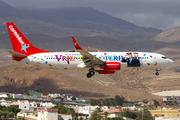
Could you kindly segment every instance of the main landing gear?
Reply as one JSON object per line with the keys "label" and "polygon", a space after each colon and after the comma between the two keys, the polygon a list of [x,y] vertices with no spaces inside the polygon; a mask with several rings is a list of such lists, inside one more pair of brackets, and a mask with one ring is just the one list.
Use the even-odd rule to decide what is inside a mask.
{"label": "main landing gear", "polygon": [[158,70],[159,71],[157,68],[156,71],[155,75],[158,76],[159,74]]}
{"label": "main landing gear", "polygon": [[87,77],[89,78],[93,76],[95,73],[93,68],[91,68],[90,70],[89,68],[89,73],[87,73]]}

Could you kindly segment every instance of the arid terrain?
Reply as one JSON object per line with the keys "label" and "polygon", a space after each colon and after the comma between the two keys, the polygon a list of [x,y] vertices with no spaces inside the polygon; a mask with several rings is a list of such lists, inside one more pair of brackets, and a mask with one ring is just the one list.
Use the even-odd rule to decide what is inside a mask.
{"label": "arid terrain", "polygon": [[[180,89],[180,76],[179,69],[180,63],[179,65],[180,51],[178,46],[168,46],[170,47],[163,48],[156,51],[156,52],[161,53],[171,58],[176,62],[174,64],[168,67],[165,70],[161,71],[159,76],[155,76],[155,70],[139,70],[135,69],[129,70],[121,70],[113,75],[99,75],[97,72],[96,75],[89,79],[86,76],[87,71],[71,70],[59,70],[42,68],[37,66],[27,65],[23,64],[10,60],[10,58],[4,58],[5,54],[0,54],[4,57],[1,57],[2,61],[0,63],[0,81],[1,79],[0,87],[0,91],[13,92],[17,93],[22,92],[22,89],[33,90],[43,92],[44,94],[57,92],[71,94],[82,97],[87,98],[106,98],[113,97],[116,95],[122,95],[127,98],[127,97],[134,101],[138,100],[142,100],[148,98],[157,99],[162,97],[152,95],[151,93],[167,90],[176,90]],[[84,49],[88,51],[97,51],[97,49],[88,47]],[[1,53],[4,53],[5,50],[1,50]],[[4,61],[5,59],[9,59],[8,61]]]}
{"label": "arid terrain", "polygon": [[[152,95],[152,93],[166,90],[176,90],[180,89],[180,47],[179,26],[172,27],[164,31],[155,28],[151,28],[140,27],[134,24],[99,11],[92,8],[68,8],[45,10],[23,10],[15,8],[1,1],[0,2],[0,82],[0,92],[22,93],[22,89],[38,91],[44,94],[57,92],[70,94],[87,98],[108,98],[113,97],[116,95],[121,95],[132,100],[133,101],[147,99],[158,99],[163,97]],[[121,70],[112,75],[99,75],[97,72],[96,75],[89,79],[86,77],[87,71],[73,70],[59,70],[43,68],[36,66],[26,65],[13,61],[9,56],[8,50],[12,49],[8,33],[5,22],[13,22],[17,27],[34,46],[49,51],[73,51],[74,47],[71,40],[71,36],[74,36],[81,47],[85,47],[85,50],[90,51],[114,51],[118,52],[123,51],[156,52],[165,55],[175,61],[174,64],[161,71],[159,76],[155,76],[155,70],[140,70],[135,69],[129,70]]]}

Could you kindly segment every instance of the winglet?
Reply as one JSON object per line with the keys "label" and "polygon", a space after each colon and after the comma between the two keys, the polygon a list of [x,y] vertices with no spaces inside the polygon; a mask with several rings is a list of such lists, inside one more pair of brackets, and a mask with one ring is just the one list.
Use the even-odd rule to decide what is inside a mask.
{"label": "winglet", "polygon": [[74,37],[72,37],[73,43],[76,49],[78,50],[82,50],[83,49],[79,46]]}

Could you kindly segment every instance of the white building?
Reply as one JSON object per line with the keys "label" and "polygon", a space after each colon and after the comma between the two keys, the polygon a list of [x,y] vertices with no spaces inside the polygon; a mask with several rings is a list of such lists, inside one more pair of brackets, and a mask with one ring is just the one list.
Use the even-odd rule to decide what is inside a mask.
{"label": "white building", "polygon": [[51,102],[44,102],[46,103],[41,102],[40,105],[42,107],[50,107],[48,108],[52,107],[57,106]]}
{"label": "white building", "polygon": [[67,98],[67,101],[72,101],[73,96],[67,96],[66,100]]}
{"label": "white building", "polygon": [[88,119],[97,107],[98,108],[100,106],[75,106],[74,109],[79,112],[77,113],[80,114],[88,115]]}
{"label": "white building", "polygon": [[37,103],[38,102],[30,102],[30,104],[28,100],[19,100],[14,102],[3,100],[2,99],[1,105],[6,106],[16,106],[20,109],[26,111],[36,111],[37,107],[39,107],[40,107],[40,105],[38,106]]}
{"label": "white building", "polygon": [[136,110],[136,106],[128,106],[126,107],[121,107],[121,109],[127,109],[132,110]]}
{"label": "white building", "polygon": [[42,110],[37,110],[38,113],[37,117],[38,115],[37,120],[58,120],[58,109],[40,109]]}
{"label": "white building", "polygon": [[25,94],[12,94],[12,95],[14,99],[17,98],[21,99],[22,98],[25,96],[28,96]]}
{"label": "white building", "polygon": [[25,116],[25,119],[30,120],[37,120],[37,116],[36,113],[35,113],[32,111],[19,111],[21,112],[17,113],[17,116],[21,116],[23,119]]}
{"label": "white building", "polygon": [[72,115],[70,114],[58,114],[58,120],[60,119],[67,120],[72,120]]}
{"label": "white building", "polygon": [[161,117],[155,117],[155,120],[178,120],[180,119],[173,118]]}
{"label": "white building", "polygon": [[53,98],[61,97],[62,96],[58,93],[54,93],[56,94],[47,94]]}
{"label": "white building", "polygon": [[26,100],[19,100],[14,102],[3,100],[1,103],[1,105],[6,106],[17,106],[20,108],[18,109],[25,110],[29,110],[29,102]]}
{"label": "white building", "polygon": [[41,109],[37,110],[37,112],[29,111],[22,111],[17,114],[17,116],[20,116],[24,118],[25,116],[25,119],[32,120],[58,120],[58,109]]}
{"label": "white building", "polygon": [[18,101],[19,107],[19,109],[24,110],[30,110],[29,103],[29,101],[25,100],[27,101]]}
{"label": "white building", "polygon": [[11,95],[11,93],[4,92],[0,92],[0,98],[7,98],[8,97],[7,94]]}
{"label": "white building", "polygon": [[90,101],[82,98],[80,98],[76,97],[76,102],[88,102]]}

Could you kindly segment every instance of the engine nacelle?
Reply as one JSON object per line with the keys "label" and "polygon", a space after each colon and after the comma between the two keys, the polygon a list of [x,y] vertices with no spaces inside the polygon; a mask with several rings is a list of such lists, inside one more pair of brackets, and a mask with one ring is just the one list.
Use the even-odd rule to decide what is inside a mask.
{"label": "engine nacelle", "polygon": [[99,74],[114,74],[115,72],[116,71],[111,71],[99,70]]}
{"label": "engine nacelle", "polygon": [[115,71],[120,70],[120,63],[118,62],[105,62],[104,65],[104,71]]}

